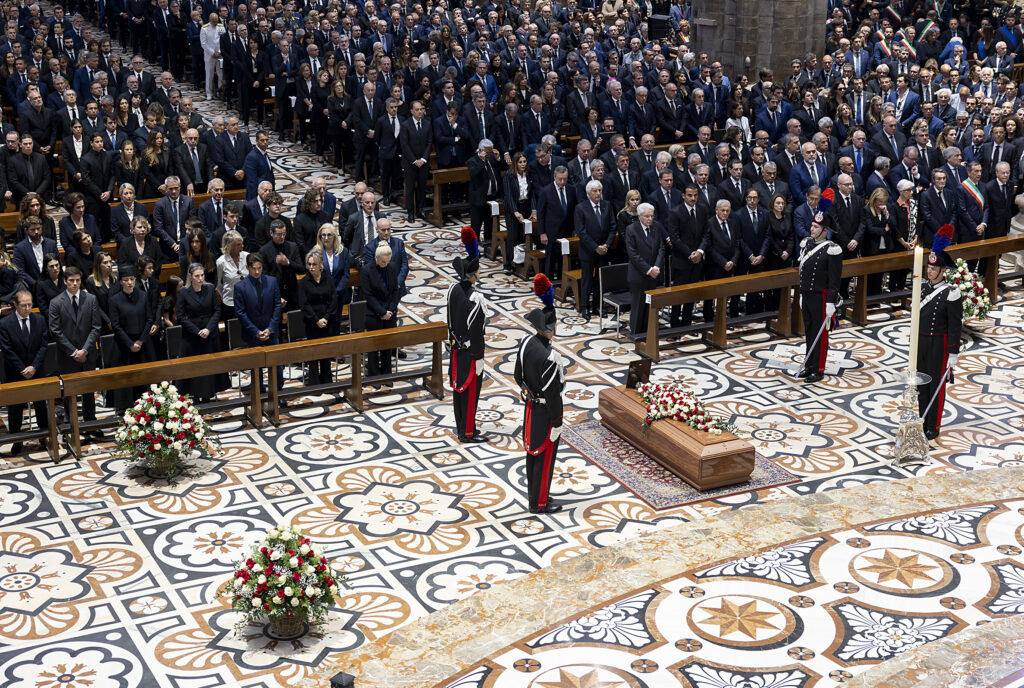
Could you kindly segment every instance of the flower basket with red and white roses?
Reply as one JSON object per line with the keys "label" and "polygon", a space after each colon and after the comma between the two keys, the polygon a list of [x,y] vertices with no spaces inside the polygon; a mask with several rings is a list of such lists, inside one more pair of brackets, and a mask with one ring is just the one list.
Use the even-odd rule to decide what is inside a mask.
{"label": "flower basket with red and white roses", "polygon": [[220,445],[189,396],[179,393],[175,386],[165,381],[151,386],[125,413],[116,432],[117,454],[128,459],[130,466],[144,468],[173,483],[176,477],[182,473],[185,461],[202,450],[214,456]]}
{"label": "flower basket with red and white roses", "polygon": [[645,431],[655,420],[668,419],[679,421],[696,430],[718,435],[725,431],[731,431],[731,427],[719,418],[712,415],[701,401],[691,392],[683,388],[679,383],[645,383],[638,385],[637,390],[647,407],[647,411],[644,421]]}
{"label": "flower basket with red and white roses", "polygon": [[317,625],[324,621],[339,589],[350,587],[345,577],[337,572],[335,568],[302,531],[282,524],[268,530],[263,541],[252,546],[246,558],[234,563],[235,572],[231,581],[220,591],[220,595],[231,598],[233,610],[242,614],[238,629],[250,623],[263,623],[264,616],[276,629],[296,628],[302,624]]}
{"label": "flower basket with red and white roses", "polygon": [[955,268],[947,270],[945,274],[945,280],[951,285],[959,289],[962,296],[963,320],[968,320],[973,318],[986,319],[993,308],[989,295],[989,291],[975,272],[970,271],[965,260],[958,257],[955,262]]}

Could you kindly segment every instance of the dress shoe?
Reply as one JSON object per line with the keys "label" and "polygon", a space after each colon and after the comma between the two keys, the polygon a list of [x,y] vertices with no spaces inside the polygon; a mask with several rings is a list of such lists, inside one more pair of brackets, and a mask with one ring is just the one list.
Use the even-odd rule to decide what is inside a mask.
{"label": "dress shoe", "polygon": [[288,401],[283,399],[279,399],[278,403],[278,407],[282,409],[286,408],[290,405]]}
{"label": "dress shoe", "polygon": [[581,317],[585,320],[589,322],[591,318],[591,311],[585,307],[581,313]]}
{"label": "dress shoe", "polygon": [[407,216],[407,221],[409,222],[413,222],[415,221],[415,217],[413,213],[409,213]]}
{"label": "dress shoe", "polygon": [[387,205],[391,205],[391,201],[390,196],[386,195],[384,195],[381,200],[382,204]]}
{"label": "dress shoe", "polygon": [[804,378],[804,382],[809,383],[815,383],[821,381],[825,376],[819,372],[815,372]]}
{"label": "dress shoe", "polygon": [[929,429],[925,431],[925,435],[928,440],[935,440],[939,435],[938,430]]}
{"label": "dress shoe", "polygon": [[408,353],[403,350],[400,349],[397,354],[398,359],[402,360],[406,360],[408,357]]}
{"label": "dress shoe", "polygon": [[545,514],[556,513],[562,510],[562,506],[558,504],[552,503],[549,502],[544,508],[530,508],[529,512],[533,514]]}
{"label": "dress shoe", "polygon": [[512,267],[510,266],[505,266],[503,270],[504,274],[507,275],[512,275],[514,271]]}
{"label": "dress shoe", "polygon": [[14,442],[9,451],[9,456],[17,456],[23,453],[23,442]]}
{"label": "dress shoe", "polygon": [[810,370],[805,368],[802,368],[798,373],[796,377],[801,378],[805,378],[811,375],[812,374]]}
{"label": "dress shoe", "polygon": [[82,434],[90,438],[97,440],[101,440],[104,438],[104,434],[102,430],[97,429],[93,429],[84,432]]}
{"label": "dress shoe", "polygon": [[481,444],[489,442],[489,437],[482,433],[478,433],[471,437],[465,437],[462,441],[466,443],[481,443]]}

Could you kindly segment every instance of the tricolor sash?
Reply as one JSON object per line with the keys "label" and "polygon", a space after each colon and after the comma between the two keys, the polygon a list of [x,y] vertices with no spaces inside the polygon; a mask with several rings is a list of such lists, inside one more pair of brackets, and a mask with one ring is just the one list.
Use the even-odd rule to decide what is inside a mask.
{"label": "tricolor sash", "polygon": [[1008,31],[1006,25],[1000,27],[1000,31],[1003,35],[1006,40],[1011,44],[1011,48],[1010,52],[1016,52],[1019,44],[1019,42],[1016,37],[1012,32],[1013,31]]}
{"label": "tricolor sash", "polygon": [[902,17],[891,4],[886,7],[886,10],[896,21],[897,26],[902,23]]}
{"label": "tricolor sash", "polygon": [[983,210],[985,204],[984,197],[982,193],[975,183],[968,178],[963,181],[961,185]]}
{"label": "tricolor sash", "polygon": [[878,44],[886,57],[892,57],[892,52],[889,46],[887,45],[885,40],[879,40]]}
{"label": "tricolor sash", "polygon": [[930,30],[936,26],[935,21],[927,20],[921,29],[918,33],[918,38],[917,40],[919,43],[924,40],[924,38]]}

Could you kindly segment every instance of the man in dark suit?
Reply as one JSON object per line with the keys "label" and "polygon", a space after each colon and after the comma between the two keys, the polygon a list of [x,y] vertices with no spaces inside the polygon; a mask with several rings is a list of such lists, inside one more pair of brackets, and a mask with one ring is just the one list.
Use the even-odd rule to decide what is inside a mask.
{"label": "man in dark suit", "polygon": [[961,243],[980,240],[986,236],[986,231],[989,220],[990,207],[984,186],[981,182],[982,168],[980,161],[975,161],[968,164],[968,179],[961,184],[958,190],[958,207],[957,211],[958,227],[957,242]]}
{"label": "man in dark suit", "polygon": [[[65,271],[66,290],[50,301],[48,316],[49,335],[58,345],[58,371],[62,374],[96,369],[98,354],[97,344],[101,329],[101,313],[96,297],[81,289],[83,277],[78,267],[70,266]],[[95,400],[92,392],[81,396],[80,406],[85,421],[95,420]],[[95,430],[83,433],[90,436],[102,437],[102,432]]]}
{"label": "man in dark suit", "polygon": [[55,117],[53,111],[43,105],[43,98],[38,89],[30,93],[26,102],[21,103],[18,109],[19,132],[32,136],[35,143],[35,151],[49,157],[56,141],[58,130]]}
{"label": "man in dark suit", "polygon": [[[731,205],[726,199],[719,199],[715,206],[715,215],[707,221],[708,245],[706,271],[705,278],[709,280],[726,278],[735,275],[740,262],[739,226],[731,216]],[[736,295],[728,300],[729,317],[737,317],[739,313],[740,296]],[[705,311],[709,307],[705,301]],[[710,315],[705,312],[705,319]]]}
{"label": "man in dark suit", "polygon": [[245,159],[243,168],[246,185],[246,201],[251,200],[255,198],[261,182],[269,182],[273,191],[275,183],[275,178],[268,154],[269,142],[269,134],[264,131],[259,131],[256,136],[256,147],[250,150]]}
{"label": "man in dark suit", "polygon": [[194,202],[191,198],[181,195],[181,183],[178,177],[168,177],[165,181],[167,195],[155,204],[153,215],[153,230],[156,237],[160,240],[162,249],[168,259],[173,261],[185,256],[187,252],[186,242],[187,220],[196,214]]}
{"label": "man in dark suit", "polygon": [[[353,99],[352,108],[347,121],[348,127],[353,133],[353,143],[355,167],[355,181],[365,181],[364,163],[368,164],[365,170],[372,170],[376,168],[377,144],[375,126],[381,110],[380,104],[375,98],[376,88],[373,83],[367,82],[363,87],[361,96]],[[365,161],[369,154],[369,162]]]}
{"label": "man in dark suit", "polygon": [[600,181],[592,179],[586,185],[586,198],[581,198],[574,211],[574,227],[576,235],[580,241],[578,253],[581,266],[581,278],[579,304],[582,317],[589,321],[591,314],[591,306],[600,316],[602,294],[593,288],[598,269],[607,262],[607,257],[614,235],[614,221],[615,211],[609,202],[603,199],[603,187]]}
{"label": "man in dark suit", "polygon": [[639,175],[636,169],[630,168],[630,159],[627,152],[623,151],[614,156],[614,163],[606,173],[605,178],[607,185],[607,199],[611,204],[613,210],[617,212],[625,206],[625,198],[628,191],[639,188]]}
{"label": "man in dark suit", "polygon": [[585,139],[581,139],[577,144],[576,149],[577,155],[568,163],[567,168],[569,175],[569,184],[576,186],[589,177],[591,173],[592,155],[592,146],[591,142]]}
{"label": "man in dark suit", "polygon": [[219,153],[216,157],[219,161],[218,176],[223,179],[227,188],[236,189],[244,187],[246,183],[244,167],[248,154],[252,149],[252,144],[248,136],[239,133],[239,120],[236,116],[227,117],[226,130],[216,137],[216,143],[219,148]]}
{"label": "man in dark suit", "polygon": [[671,82],[664,87],[665,96],[655,104],[655,111],[658,128],[657,141],[662,144],[681,143],[685,140],[687,127],[686,116],[686,109],[678,95],[678,89],[675,83]]}
{"label": "man in dark suit", "polygon": [[[844,261],[859,256],[859,248],[864,238],[865,225],[864,218],[866,211],[864,199],[855,193],[853,181],[849,175],[840,174],[837,179],[837,191],[832,204],[828,211],[831,221],[832,230],[831,234],[833,242],[842,248]],[[841,292],[844,298],[848,298],[851,279],[847,278],[842,281]]]}
{"label": "man in dark suit", "polygon": [[43,276],[45,258],[46,254],[56,254],[58,250],[56,241],[42,236],[42,222],[38,217],[30,216],[25,220],[25,238],[14,246],[12,260],[18,271],[18,275],[29,287],[34,289],[36,282]]}
{"label": "man in dark suit", "polygon": [[493,142],[492,135],[494,135],[495,123],[490,109],[487,105],[487,97],[479,92],[463,110],[463,117],[468,126],[469,150],[477,150],[480,142],[485,138]]}
{"label": "man in dark suit", "polygon": [[[263,274],[264,258],[259,252],[249,253],[246,259],[248,277],[238,282],[234,289],[234,303],[236,314],[242,327],[242,339],[250,346],[269,346],[279,343],[279,332],[282,308],[281,297],[277,281],[272,277]],[[282,367],[278,366],[276,371],[279,389],[284,383]],[[259,383],[261,391],[266,388],[261,370]],[[282,399],[281,406],[286,405]]]}
{"label": "man in dark suit", "polygon": [[545,274],[553,281],[559,278],[561,271],[561,251],[558,239],[572,236],[572,221],[577,200],[574,188],[568,182],[568,171],[563,165],[554,169],[553,183],[539,190],[537,205],[537,228],[540,241],[545,249]]}
{"label": "man in dark suit", "polygon": [[102,135],[104,148],[107,152],[112,163],[116,161],[119,157],[121,147],[128,138],[126,133],[117,128],[117,120],[110,116],[103,117],[104,125]]}
{"label": "man in dark suit", "polygon": [[714,108],[705,102],[705,95],[703,89],[697,88],[691,92],[692,102],[686,107],[686,122],[687,138],[691,140],[699,138],[698,134],[701,127],[708,127],[710,131],[714,129]]}
{"label": "man in dark suit", "polygon": [[887,157],[892,161],[900,160],[906,143],[906,137],[899,129],[899,124],[895,117],[887,116],[882,121],[882,130],[873,136],[871,140],[871,148],[880,155]]}
{"label": "man in dark suit", "polygon": [[664,228],[668,223],[672,213],[682,202],[682,194],[674,186],[674,173],[667,166],[658,173],[658,188],[647,196],[648,201],[655,207],[655,217]]}
{"label": "man in dark suit", "polygon": [[638,208],[638,220],[627,227],[625,238],[628,261],[627,275],[630,286],[631,307],[630,312],[630,332],[635,338],[646,325],[648,308],[645,299],[645,292],[658,287],[663,281],[661,273],[665,265],[666,246],[665,241],[666,234],[662,224],[654,220],[654,207],[648,203],[642,203]]}
{"label": "man in dark suit", "polygon": [[543,109],[543,102],[539,95],[532,95],[529,109],[525,110],[521,118],[522,146],[525,150],[530,145],[539,143],[545,135],[554,133],[554,128],[547,113]]}
{"label": "man in dark suit", "polygon": [[648,92],[646,87],[638,87],[634,94],[634,102],[630,104],[628,121],[629,141],[631,147],[635,147],[645,134],[654,135],[657,124],[657,117],[654,106],[647,101]]}
{"label": "man in dark suit", "polygon": [[839,152],[839,156],[849,156],[854,162],[855,171],[865,178],[874,170],[873,163],[876,154],[867,146],[867,137],[863,130],[858,129],[851,135],[851,144],[840,148]]}
{"label": "man in dark suit", "polygon": [[1011,163],[1011,179],[1013,175],[1012,165],[1018,160],[1019,154],[1016,147],[1013,143],[1006,141],[1005,128],[1001,126],[993,126],[990,131],[991,140],[982,146],[982,161],[983,165],[982,180],[987,182],[995,176],[995,168],[998,163],[1005,161]]}
{"label": "man in dark suit", "polygon": [[567,162],[563,157],[553,154],[548,144],[540,143],[534,149],[534,160],[529,163],[528,170],[529,175],[535,189],[543,189],[552,183],[555,168],[562,166],[567,168]]}
{"label": "man in dark suit", "polygon": [[728,178],[720,182],[717,187],[719,198],[729,200],[732,208],[737,209],[741,208],[745,203],[746,195],[750,187],[750,183],[743,176],[743,165],[739,159],[733,159],[728,166]]}
{"label": "man in dark suit", "polygon": [[[768,212],[761,207],[759,194],[755,189],[748,189],[744,196],[744,205],[739,206],[731,215],[739,228],[739,240],[741,263],[738,269],[738,274],[750,274],[766,270],[770,241],[770,234],[768,230]],[[762,312],[765,307],[765,291],[751,291],[746,294],[745,303],[745,312],[749,315]]]}
{"label": "man in dark suit", "polygon": [[216,178],[209,183],[209,191],[212,197],[200,205],[197,210],[197,215],[202,225],[211,253],[218,253],[220,247],[212,245],[212,239],[224,226],[224,217],[225,207],[224,194],[225,186],[223,180]]}
{"label": "man in dark suit", "polygon": [[[398,101],[392,98],[388,98],[385,104],[385,108],[380,114],[373,128],[378,147],[378,159],[380,172],[382,199],[386,205],[390,205],[392,197],[396,195],[396,187],[401,186],[401,172],[404,165],[404,156],[399,152],[403,150],[399,143],[399,134],[402,123],[398,115]],[[409,195],[407,191],[406,195],[407,205],[409,201]]]}
{"label": "man in dark suit", "polygon": [[812,186],[820,186],[827,184],[828,176],[826,168],[817,158],[817,151],[815,145],[809,141],[801,146],[802,159],[801,163],[792,168],[789,177],[789,185],[794,204],[802,203],[807,189]]}
{"label": "man in dark suit", "polygon": [[496,138],[494,142],[496,147],[500,152],[507,166],[511,166],[511,158],[515,153],[523,150],[523,118],[518,113],[518,104],[509,102],[505,107],[503,115],[498,117],[495,126]]}
{"label": "man in dark suit", "polygon": [[502,187],[499,172],[500,158],[490,139],[483,139],[477,144],[477,153],[466,162],[469,176],[468,191],[468,200],[470,208],[470,225],[483,242],[489,241],[491,232],[491,221],[492,213],[488,203],[496,199],[502,191]]}
{"label": "man in dark suit", "polygon": [[1009,162],[1003,161],[995,164],[994,178],[987,183],[985,189],[989,205],[989,220],[985,233],[986,238],[1008,236],[1011,220],[1014,210],[1014,190],[1011,178],[1011,170]]}
{"label": "man in dark suit", "polygon": [[[425,116],[425,108],[421,101],[413,101],[411,108],[412,117],[401,125],[400,138],[400,148],[402,152],[402,166],[404,171],[406,208],[410,222],[417,216],[425,219],[426,191],[429,158],[433,143],[432,128]],[[397,102],[394,108],[397,112]]]}
{"label": "man in dark suit", "polygon": [[[671,280],[672,286],[695,283],[703,279],[704,261],[708,243],[707,222],[710,209],[699,202],[699,193],[697,187],[691,184],[683,191],[683,203],[678,206],[672,214],[666,229],[671,244],[672,258]],[[681,306],[672,306],[670,325],[673,327],[691,325],[695,303],[691,302]],[[706,310],[705,320],[711,319]],[[706,304],[713,304],[713,300],[708,300]]]}
{"label": "man in dark suit", "polygon": [[[921,194],[919,215],[923,221],[921,225],[921,244],[927,247],[931,246],[935,235],[944,224],[957,224],[958,193],[956,188],[947,188],[948,176],[944,168],[940,168],[932,171],[932,185]],[[954,231],[954,242],[957,235]]]}
{"label": "man in dark suit", "polygon": [[[18,290],[14,295],[15,312],[0,320],[0,349],[3,353],[3,382],[8,383],[32,379],[39,373],[42,378],[42,369],[49,340],[46,321],[42,315],[32,312],[33,302],[32,294],[26,290]],[[21,431],[25,404],[8,405],[8,430],[13,434]],[[48,425],[46,402],[39,401],[32,403],[39,429],[46,429]],[[19,455],[24,447],[21,442],[14,442],[10,455]]]}
{"label": "man in dark suit", "polygon": [[758,191],[762,205],[765,209],[769,209],[769,204],[772,197],[777,194],[781,195],[789,201],[790,200],[788,183],[777,179],[777,166],[772,160],[764,164],[761,178],[751,186]]}
{"label": "man in dark suit", "polygon": [[45,199],[50,199],[52,175],[49,168],[42,154],[34,151],[34,141],[32,136],[28,134],[23,134],[20,139],[20,154],[9,156],[7,175],[9,187],[14,205],[18,206],[25,195],[30,192],[35,192]]}

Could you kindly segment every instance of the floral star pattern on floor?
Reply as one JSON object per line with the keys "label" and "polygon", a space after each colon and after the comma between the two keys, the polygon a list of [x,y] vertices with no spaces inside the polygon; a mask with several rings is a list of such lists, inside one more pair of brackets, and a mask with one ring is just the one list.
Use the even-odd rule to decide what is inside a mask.
{"label": "floral star pattern on floor", "polygon": [[[365,412],[357,413],[334,397],[308,397],[285,412],[282,426],[256,431],[234,416],[218,420],[226,451],[200,465],[204,475],[173,486],[128,469],[99,444],[82,461],[50,465],[42,455],[0,461],[0,676],[5,686],[297,686],[322,662],[449,604],[550,564],[688,520],[790,496],[918,475],[1007,465],[1024,458],[1024,372],[1020,367],[1022,305],[1004,302],[990,322],[970,327],[945,412],[944,430],[928,466],[900,470],[890,463],[897,370],[905,364],[906,322],[880,310],[868,327],[844,327],[832,337],[831,373],[821,385],[805,386],[785,375],[786,364],[799,354],[798,340],[770,339],[758,326],[735,334],[728,351],[709,350],[690,339],[666,353],[653,375],[686,382],[755,445],[759,454],[801,477],[803,482],[655,512],[593,464],[563,445],[551,492],[568,508],[552,517],[527,513],[520,424],[523,410],[511,375],[517,344],[528,329],[523,314],[538,303],[526,282],[503,275],[498,264],[486,259],[480,288],[492,308],[487,333],[487,376],[478,418],[493,440],[487,445],[456,444],[451,406],[407,385],[367,395]],[[885,531],[835,535],[805,553],[808,543],[795,543],[773,563],[745,562],[711,579],[693,574],[646,597],[642,590],[562,632],[652,649],[625,662],[551,664],[522,649],[501,678],[533,676],[534,685],[648,685],[648,673],[704,686],[737,685],[752,671],[750,642],[772,654],[762,685],[814,675],[836,680],[892,650],[1000,614],[1021,611],[1020,534],[984,544],[959,542],[968,515],[928,523],[928,538],[891,523]],[[302,526],[342,565],[352,583],[325,626],[297,638],[281,638],[260,624],[234,632],[235,616],[216,594],[236,557],[269,526],[285,520]],[[568,308],[559,308],[558,348],[569,360],[565,411],[568,424],[597,417],[598,390],[623,381],[633,344],[617,337],[609,319],[584,321]],[[444,292],[455,275],[449,263],[460,251],[457,217],[443,229],[404,220],[405,213],[386,207],[410,254],[409,294],[400,308],[402,324],[443,320]],[[310,152],[275,138],[271,150],[279,187],[290,210],[316,175],[343,201],[351,197],[352,179],[319,166]],[[675,609],[688,618],[685,635],[672,640],[647,619]],[[459,680],[459,688],[494,679],[498,666],[484,666]],[[187,88],[206,120],[228,111]],[[866,624],[900,631],[881,645],[870,639]],[[419,366],[430,356],[426,347],[417,347],[400,366]],[[553,634],[536,652],[567,652]],[[909,601],[884,612],[878,594]],[[859,549],[846,542],[855,537],[871,543]],[[988,547],[1004,547],[1001,564]],[[1013,515],[1001,504],[999,524]]]}
{"label": "floral star pattern on floor", "polygon": [[700,688],[837,686],[862,669],[972,625],[1024,611],[1024,501],[1007,501],[919,515],[814,536],[752,555],[691,571],[653,586],[621,595],[618,600],[588,611],[500,651],[444,688],[597,685],[598,678],[610,685]]}

